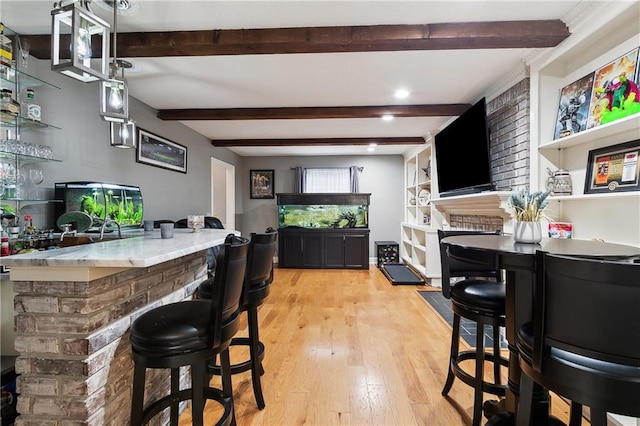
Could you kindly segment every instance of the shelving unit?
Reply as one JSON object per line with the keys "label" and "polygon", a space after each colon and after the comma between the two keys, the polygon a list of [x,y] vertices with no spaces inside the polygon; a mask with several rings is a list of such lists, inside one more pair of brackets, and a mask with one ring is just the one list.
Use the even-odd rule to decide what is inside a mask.
{"label": "shelving unit", "polygon": [[431,279],[431,284],[439,285],[440,271],[439,250],[437,240],[437,227],[440,222],[431,202],[431,193],[436,190],[435,182],[431,179],[436,171],[432,159],[432,145],[427,143],[405,157],[405,216],[404,221],[401,225],[401,234],[400,255],[401,260],[425,277]]}
{"label": "shelving unit", "polygon": [[640,246],[640,192],[617,192],[598,194],[584,194],[588,154],[591,150],[640,139],[640,115],[636,114],[559,139],[553,139],[561,89],[623,55],[640,45],[640,36],[637,23],[640,19],[640,6],[636,4],[611,3],[594,14],[594,19],[588,20],[589,24],[572,30],[572,37],[546,57],[541,58],[531,63],[531,183],[544,189],[548,169],[553,170],[561,168],[569,170],[573,186],[573,195],[550,197],[553,202],[551,213],[554,220],[574,223],[573,237],[580,239],[598,238],[606,241]]}

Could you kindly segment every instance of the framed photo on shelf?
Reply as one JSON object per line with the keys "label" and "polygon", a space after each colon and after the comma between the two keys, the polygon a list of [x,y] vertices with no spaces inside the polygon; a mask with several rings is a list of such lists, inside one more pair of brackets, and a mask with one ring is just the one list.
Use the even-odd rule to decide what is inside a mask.
{"label": "framed photo on shelf", "polygon": [[140,163],[158,167],[187,174],[187,147],[164,138],[142,129],[138,129],[138,145],[136,151],[136,161]]}
{"label": "framed photo on shelf", "polygon": [[634,140],[629,142],[589,151],[587,169],[584,192],[586,194],[616,192],[640,191],[640,165],[639,161],[640,147],[640,140]]}
{"label": "framed photo on shelf", "polygon": [[250,170],[250,199],[274,199],[274,170]]}
{"label": "framed photo on shelf", "polygon": [[587,122],[590,102],[593,88],[594,72],[564,87],[561,91],[560,99],[556,124],[555,128],[554,139],[557,139],[581,132],[587,128]]}
{"label": "framed photo on shelf", "polygon": [[[587,124],[587,129],[611,122],[630,115],[640,112],[640,100],[637,95],[638,89],[637,73],[639,48],[635,48],[595,71],[592,94],[589,107],[589,114]],[[634,98],[629,97],[635,92]]]}

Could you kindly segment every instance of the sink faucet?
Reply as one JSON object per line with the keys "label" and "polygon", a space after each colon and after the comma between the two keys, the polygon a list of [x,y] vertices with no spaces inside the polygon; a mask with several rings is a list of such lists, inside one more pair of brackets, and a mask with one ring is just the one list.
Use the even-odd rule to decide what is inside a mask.
{"label": "sink faucet", "polygon": [[101,241],[104,237],[104,232],[106,227],[109,223],[113,223],[117,226],[118,232],[118,238],[121,239],[122,237],[121,232],[121,228],[118,222],[112,219],[105,219],[100,229],[100,239]]}
{"label": "sink faucet", "polygon": [[71,230],[72,225],[70,224],[63,224],[62,226],[63,230],[62,234],[60,236],[60,241],[62,242],[64,239],[65,235],[77,236],[77,230]]}

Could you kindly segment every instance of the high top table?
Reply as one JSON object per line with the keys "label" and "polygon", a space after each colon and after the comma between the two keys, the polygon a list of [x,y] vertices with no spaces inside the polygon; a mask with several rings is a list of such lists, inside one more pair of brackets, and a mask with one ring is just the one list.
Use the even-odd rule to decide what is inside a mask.
{"label": "high top table", "polygon": [[[506,335],[509,351],[508,386],[505,399],[495,408],[498,413],[490,419],[486,425],[515,424],[521,372],[519,365],[519,357],[516,345],[516,336],[518,328],[524,323],[532,319],[532,295],[535,277],[535,252],[540,250],[555,254],[614,260],[631,261],[635,258],[640,258],[640,248],[625,245],[584,240],[566,239],[544,239],[538,244],[515,243],[511,236],[497,235],[466,235],[447,237],[441,241],[447,247],[455,247],[455,256],[477,264],[483,257],[476,255],[489,253],[497,256],[500,268],[506,270]],[[549,399],[547,390],[540,389],[534,402],[534,414],[537,424],[550,424],[554,423],[549,417]]]}

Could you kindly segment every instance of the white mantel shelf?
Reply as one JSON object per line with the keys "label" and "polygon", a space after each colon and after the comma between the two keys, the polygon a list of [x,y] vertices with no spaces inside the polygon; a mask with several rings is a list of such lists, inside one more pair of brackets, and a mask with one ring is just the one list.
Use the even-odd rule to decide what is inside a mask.
{"label": "white mantel shelf", "polygon": [[438,198],[431,198],[430,203],[434,205],[437,210],[446,215],[454,214],[469,215],[499,216],[505,219],[510,219],[510,215],[503,207],[506,203],[508,198],[514,192],[508,191],[489,191],[485,192]]}

